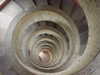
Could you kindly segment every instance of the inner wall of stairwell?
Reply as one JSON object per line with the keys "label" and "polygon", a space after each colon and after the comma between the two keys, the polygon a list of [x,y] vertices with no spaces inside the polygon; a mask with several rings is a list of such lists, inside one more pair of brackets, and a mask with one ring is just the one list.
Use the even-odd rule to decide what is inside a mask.
{"label": "inner wall of stairwell", "polygon": [[[36,24],[33,24],[29,26],[28,28],[26,28],[26,30],[24,31],[23,36],[27,35],[28,34],[27,32],[29,32],[33,30],[35,31],[41,29],[41,28],[46,28],[46,27],[49,27],[50,28],[50,27],[56,29],[59,31],[64,35],[64,37],[66,37],[66,41],[69,42],[69,40],[65,31],[64,31],[64,29],[60,26],[59,25],[53,22],[50,21],[46,21],[46,26],[45,27],[40,25],[39,22],[44,22],[44,21],[39,21],[39,22],[37,22],[38,26],[35,26]],[[53,51],[53,50],[50,51],[50,49],[44,48],[44,49],[39,50],[38,54],[39,53],[37,57],[38,57],[38,60],[40,61],[40,63],[43,63],[43,64],[49,63],[52,59],[54,55],[54,53],[50,52]],[[57,40],[58,39],[53,36],[53,35],[49,35],[49,34],[41,34],[38,36],[39,37],[41,38],[41,37],[47,37],[47,38],[50,37],[53,38],[58,41],[59,44],[59,41]],[[31,54],[31,49],[28,50],[29,55]],[[34,26],[37,27],[35,29],[31,27]],[[54,44],[52,42],[49,42],[52,45]],[[68,44],[68,48],[69,48],[69,44]],[[34,41],[34,40],[31,40]],[[33,43],[34,44],[34,43]],[[54,51],[55,51],[55,50]]]}

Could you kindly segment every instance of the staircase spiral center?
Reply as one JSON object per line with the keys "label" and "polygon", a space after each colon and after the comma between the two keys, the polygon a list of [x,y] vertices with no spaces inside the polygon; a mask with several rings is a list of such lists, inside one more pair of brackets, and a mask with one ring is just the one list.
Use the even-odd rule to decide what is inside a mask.
{"label": "staircase spiral center", "polygon": [[39,60],[43,63],[47,63],[51,61],[52,59],[52,57],[51,52],[50,52],[46,49],[45,48],[43,52],[42,50],[39,54]]}

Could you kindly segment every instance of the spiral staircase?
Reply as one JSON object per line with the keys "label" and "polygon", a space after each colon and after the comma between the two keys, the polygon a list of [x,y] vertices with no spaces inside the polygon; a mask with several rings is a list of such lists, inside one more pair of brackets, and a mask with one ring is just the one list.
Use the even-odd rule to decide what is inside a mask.
{"label": "spiral staircase", "polygon": [[0,6],[2,6],[1,10],[0,11],[0,75],[100,75],[100,52],[99,54],[100,48],[100,18],[100,0],[1,0],[0,2]]}

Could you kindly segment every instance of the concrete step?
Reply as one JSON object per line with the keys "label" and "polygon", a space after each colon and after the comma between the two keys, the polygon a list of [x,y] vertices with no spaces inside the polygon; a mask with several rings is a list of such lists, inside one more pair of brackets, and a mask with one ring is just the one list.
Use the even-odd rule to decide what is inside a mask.
{"label": "concrete step", "polygon": [[87,45],[81,45],[80,48],[79,54],[80,56],[84,53],[86,46]]}
{"label": "concrete step", "polygon": [[33,0],[36,6],[37,5],[48,5],[48,4],[47,0]]}
{"label": "concrete step", "polygon": [[[77,25],[78,29],[80,34],[88,30],[88,26],[86,18],[84,21]],[[84,16],[83,15],[83,17],[84,17]]]}
{"label": "concrete step", "polygon": [[76,24],[84,15],[84,12],[83,11],[80,7],[76,6],[74,13],[72,14],[72,18]]}
{"label": "concrete step", "polygon": [[18,74],[12,67],[3,75],[18,75]]}
{"label": "concrete step", "polygon": [[42,21],[38,22],[38,25],[41,27],[45,27],[46,26],[46,22],[45,21]]}
{"label": "concrete step", "polygon": [[72,8],[74,4],[74,1],[72,0],[61,0],[61,4],[60,9],[61,9],[65,12],[69,14],[70,14]]}
{"label": "concrete step", "polygon": [[88,40],[88,31],[86,31],[81,34],[80,35],[81,45],[86,45]]}
{"label": "concrete step", "polygon": [[9,25],[13,19],[12,17],[5,14],[1,12],[0,13],[0,57],[4,55],[5,55],[5,50],[4,43],[6,31]]}
{"label": "concrete step", "polygon": [[75,22],[76,24],[84,15],[84,13],[80,7],[76,5],[76,3],[72,0],[62,0],[61,3],[60,9],[61,9],[65,12],[70,15]]}
{"label": "concrete step", "polygon": [[12,17],[14,17],[23,10],[20,6],[13,1],[11,1],[0,11],[3,13]]}
{"label": "concrete step", "polygon": [[52,27],[54,27],[54,23],[49,21],[46,21],[46,25]]}
{"label": "concrete step", "polygon": [[100,75],[100,66],[91,74],[92,75]]}
{"label": "concrete step", "polygon": [[33,29],[38,28],[38,24],[36,23],[33,24],[29,26],[32,30]]}
{"label": "concrete step", "polygon": [[61,7],[60,6],[60,4],[61,0],[48,0],[48,4],[57,8]]}
{"label": "concrete step", "polygon": [[11,64],[7,55],[6,53],[4,56],[0,57],[0,72],[3,74],[7,72],[11,67]]}
{"label": "concrete step", "polygon": [[15,1],[21,8],[26,9],[27,9],[36,5],[34,3],[32,0],[15,0]]}

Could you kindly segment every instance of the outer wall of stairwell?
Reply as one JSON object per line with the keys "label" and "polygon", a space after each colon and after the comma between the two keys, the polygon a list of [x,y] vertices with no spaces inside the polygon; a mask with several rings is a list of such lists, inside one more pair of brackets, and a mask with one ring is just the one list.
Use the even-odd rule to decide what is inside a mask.
{"label": "outer wall of stairwell", "polygon": [[[81,0],[78,0],[83,9],[88,20],[88,22],[89,26],[87,26],[91,29],[92,26],[94,28],[88,33],[91,34],[91,32],[92,32],[92,36],[91,38],[92,40],[97,40],[97,36],[98,38],[98,42],[97,42],[93,45],[91,46],[95,47],[93,46],[98,44],[97,48],[98,50],[97,56],[95,56],[95,59],[91,62],[90,62],[88,66],[87,66],[83,69],[77,73],[73,75],[99,75],[100,73],[100,44],[99,39],[100,41],[99,37],[100,35],[99,31],[100,33],[100,20],[99,22],[100,18],[100,15],[99,17],[100,13],[99,14],[100,10],[100,1],[98,0],[94,0],[92,1],[88,0],[84,2],[83,0],[83,4]],[[95,34],[95,32],[97,28],[99,32],[96,32]],[[93,37],[96,37],[94,39],[92,37]],[[95,43],[93,42],[95,41],[91,42],[91,43]],[[93,47],[89,48],[92,49],[92,48]],[[93,50],[96,51],[96,49]],[[93,33],[92,30],[94,31]],[[96,25],[98,26],[95,26]],[[94,34],[96,35],[93,35]],[[91,56],[92,58],[92,55]]]}
{"label": "outer wall of stairwell", "polygon": [[[91,39],[94,40],[92,39],[93,35],[94,34],[96,34],[94,37],[96,37],[93,39],[97,40],[96,38],[99,37],[98,35],[100,35],[100,33],[93,33],[96,31],[97,28],[99,32],[100,30],[98,27],[99,25],[100,27],[100,21],[99,23],[100,16],[97,15],[100,15],[100,13],[97,12],[100,12],[100,1],[98,0],[94,1],[90,1],[90,0],[89,1],[87,0],[87,1],[82,3],[82,2],[83,1],[79,0],[79,2],[82,6],[82,8],[85,8],[83,9],[85,13],[88,20],[88,24],[90,25],[89,28],[93,27],[94,32],[92,32],[92,36]],[[100,44],[99,42],[95,44],[93,45],[95,45],[98,47],[97,49],[98,49],[98,52],[96,57],[90,64],[80,71],[77,73],[73,75],[95,75],[93,74],[98,75],[100,74],[100,72],[96,71],[97,70],[98,70],[99,65],[100,67],[100,52],[99,54],[100,49],[99,45],[98,46],[96,45],[99,44]],[[96,25],[97,25],[97,27],[93,26]],[[91,34],[91,31],[88,33]],[[93,47],[89,48],[92,49],[92,48]],[[100,40],[99,38],[98,41]],[[95,48],[94,51],[96,50]],[[86,8],[85,6],[86,4]],[[95,22],[92,22],[93,21]]]}

